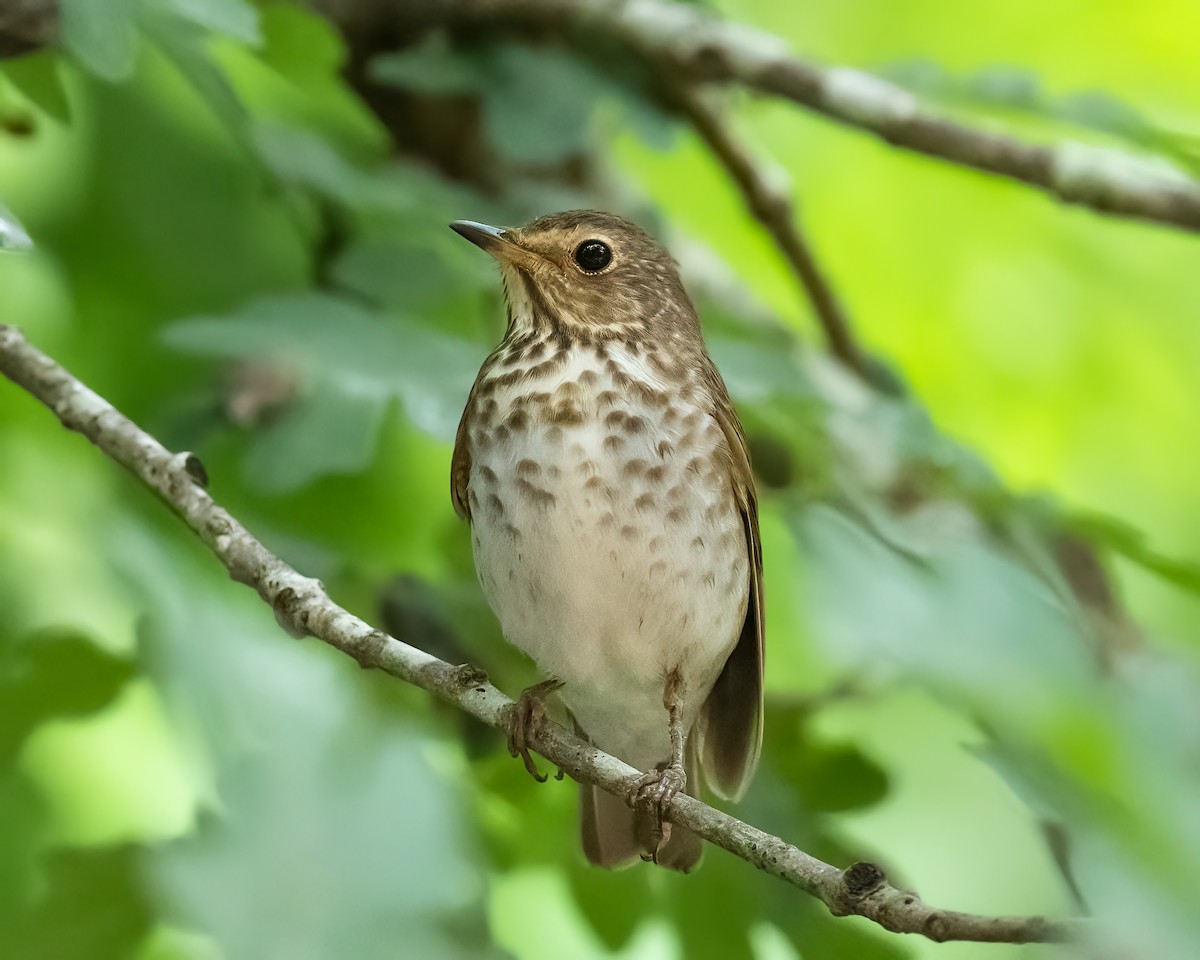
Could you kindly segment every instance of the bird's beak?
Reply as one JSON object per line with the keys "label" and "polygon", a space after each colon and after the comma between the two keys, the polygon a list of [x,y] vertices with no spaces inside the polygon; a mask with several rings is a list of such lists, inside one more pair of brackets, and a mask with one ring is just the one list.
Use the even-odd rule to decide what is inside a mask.
{"label": "bird's beak", "polygon": [[463,237],[478,246],[501,263],[510,264],[532,272],[546,265],[547,261],[540,255],[523,247],[512,238],[511,231],[478,222],[466,220],[459,220],[450,224],[450,228]]}

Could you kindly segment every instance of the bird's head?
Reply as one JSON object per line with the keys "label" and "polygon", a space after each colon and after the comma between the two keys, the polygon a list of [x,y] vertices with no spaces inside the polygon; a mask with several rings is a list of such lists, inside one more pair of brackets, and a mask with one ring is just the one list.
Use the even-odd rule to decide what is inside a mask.
{"label": "bird's head", "polygon": [[588,341],[698,334],[696,314],[680,280],[677,265],[665,249],[636,224],[615,215],[593,211],[569,211],[542,217],[521,228],[498,228],[470,221],[456,221],[450,227],[494,257],[501,266],[509,312],[509,334],[545,331]]}

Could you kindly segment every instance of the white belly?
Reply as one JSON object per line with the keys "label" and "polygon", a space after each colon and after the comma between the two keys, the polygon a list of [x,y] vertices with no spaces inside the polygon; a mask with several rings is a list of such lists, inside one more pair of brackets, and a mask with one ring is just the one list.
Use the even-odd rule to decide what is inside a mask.
{"label": "white belly", "polygon": [[[564,680],[562,696],[585,732],[601,747],[644,769],[668,756],[667,715],[662,703],[664,677],[679,668],[686,685],[684,726],[689,729],[739,636],[747,605],[749,575],[745,534],[727,470],[720,464],[724,435],[701,401],[663,405],[644,403],[617,389],[610,374],[585,347],[551,379],[495,390],[491,424],[472,432],[470,486],[476,567],[482,587],[509,640],[532,656],[544,672]],[[627,358],[622,371],[638,373],[653,388],[661,387],[646,370]],[[549,399],[523,400],[532,390]],[[570,404],[565,416],[552,415],[564,403]]]}

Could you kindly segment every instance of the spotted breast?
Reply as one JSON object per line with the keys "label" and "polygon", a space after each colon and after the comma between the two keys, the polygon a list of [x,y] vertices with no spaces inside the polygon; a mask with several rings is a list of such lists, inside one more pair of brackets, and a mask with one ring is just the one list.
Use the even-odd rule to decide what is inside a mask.
{"label": "spotted breast", "polygon": [[505,349],[479,385],[480,416],[470,435],[470,493],[477,573],[508,639],[564,683],[562,695],[582,729],[602,747],[644,770],[669,755],[668,731],[662,721],[662,680],[673,667],[681,670],[687,688],[696,692],[683,716],[685,729],[693,726],[701,704],[737,640],[746,610],[749,582],[744,530],[727,478],[718,468],[718,459],[728,457],[720,427],[696,395],[698,385],[667,387],[629,344],[556,349],[545,339]]}

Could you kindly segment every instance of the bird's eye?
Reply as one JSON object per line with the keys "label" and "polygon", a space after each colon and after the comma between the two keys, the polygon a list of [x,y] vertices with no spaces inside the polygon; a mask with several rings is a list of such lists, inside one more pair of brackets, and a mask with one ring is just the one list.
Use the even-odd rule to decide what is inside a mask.
{"label": "bird's eye", "polygon": [[589,273],[596,273],[606,268],[612,262],[612,251],[608,244],[596,239],[589,239],[579,244],[575,251],[574,256],[575,261],[582,270]]}

